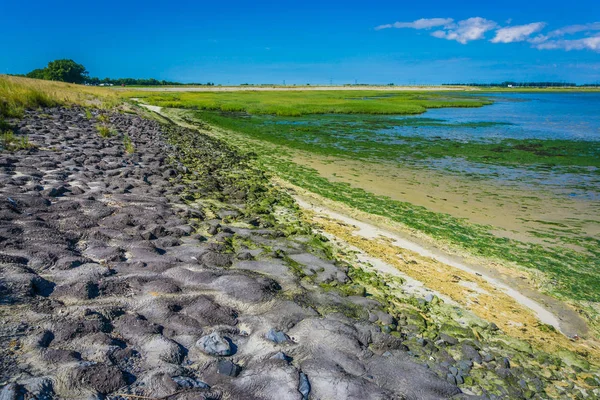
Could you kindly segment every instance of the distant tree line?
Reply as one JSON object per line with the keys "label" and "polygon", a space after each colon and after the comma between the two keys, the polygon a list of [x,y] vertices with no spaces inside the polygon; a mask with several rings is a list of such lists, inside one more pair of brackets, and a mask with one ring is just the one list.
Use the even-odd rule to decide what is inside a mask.
{"label": "distant tree line", "polygon": [[95,85],[115,85],[119,86],[123,85],[130,86],[134,85],[143,86],[177,85],[197,85],[214,86],[214,83],[210,82],[204,83],[187,83],[175,82],[163,80],[159,80],[152,78],[147,79],[123,78],[119,78],[115,79],[111,78],[106,78],[102,79],[95,77],[90,77],[85,80],[84,84]]}
{"label": "distant tree line", "polygon": [[[84,66],[69,59],[53,60],[44,68],[34,70],[22,76],[31,78],[66,82],[70,83],[94,85],[132,85],[147,86],[170,85],[184,85],[184,83],[153,79],[118,78],[118,79],[107,78],[101,79],[97,77],[89,77],[89,73]],[[214,83],[209,82],[207,83],[187,83],[187,85],[201,85],[214,86]]]}

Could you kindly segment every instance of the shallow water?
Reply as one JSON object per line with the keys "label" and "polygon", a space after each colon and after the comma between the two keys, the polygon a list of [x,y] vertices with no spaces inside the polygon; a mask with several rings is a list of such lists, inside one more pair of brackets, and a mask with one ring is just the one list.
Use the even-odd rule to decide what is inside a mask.
{"label": "shallow water", "polygon": [[[317,130],[321,133],[315,135],[302,131],[291,134],[290,139],[325,147],[336,148],[349,153],[369,151],[369,143],[374,143],[413,146],[415,137],[435,144],[437,140],[463,143],[472,142],[499,142],[505,139],[557,139],[571,141],[600,141],[600,93],[491,93],[484,95],[494,99],[494,104],[478,108],[450,108],[432,109],[421,115],[415,116],[338,115],[320,115],[295,118],[268,117],[262,120],[265,124],[290,125]],[[481,163],[470,161],[460,156],[437,158],[413,158],[404,153],[398,155],[398,162],[412,164],[427,168],[498,181],[549,189],[560,195],[596,200],[600,199],[600,179],[596,167],[586,167],[568,168],[556,166],[532,165],[500,165],[489,162]],[[284,131],[276,131],[281,136]]]}
{"label": "shallow water", "polygon": [[[414,136],[437,137],[466,140],[473,139],[555,139],[600,141],[600,93],[494,93],[485,95],[495,100],[494,104],[478,108],[454,108],[432,109],[423,114],[419,118],[441,119],[450,124],[461,124],[482,121],[508,124],[485,127],[444,126],[408,128],[401,126],[393,129],[397,134]],[[407,117],[397,117],[402,120]]]}

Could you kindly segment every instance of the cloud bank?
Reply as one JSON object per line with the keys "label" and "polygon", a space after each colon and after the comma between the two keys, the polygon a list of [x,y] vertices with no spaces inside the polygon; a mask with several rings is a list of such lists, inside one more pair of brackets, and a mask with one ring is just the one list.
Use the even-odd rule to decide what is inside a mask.
{"label": "cloud bank", "polygon": [[546,24],[542,22],[529,23],[531,24],[508,27],[501,28],[496,31],[496,36],[490,41],[493,43],[506,43],[521,42],[529,39],[530,35],[543,29]]}
{"label": "cloud bank", "polygon": [[[561,49],[566,50],[590,50],[600,52],[600,33],[594,33],[600,30],[600,22],[571,25],[556,29],[544,34],[540,32],[548,25],[544,22],[534,22],[522,25],[508,26],[501,26],[494,21],[479,17],[474,17],[456,22],[451,18],[424,18],[409,22],[396,22],[392,24],[378,25],[374,30],[380,30],[392,28],[403,29],[430,30],[437,27],[430,35],[434,37],[454,41],[463,44],[473,41],[485,39],[486,34],[490,31],[495,31],[494,37],[489,41],[494,44],[503,43],[529,42],[532,47],[541,50]],[[583,34],[583,37],[564,39],[568,35]],[[510,19],[505,22],[510,25]]]}
{"label": "cloud bank", "polygon": [[434,27],[444,26],[452,23],[454,19],[450,18],[431,18],[429,19],[422,19],[416,20],[412,22],[396,22],[393,24],[387,24],[378,26],[374,29],[378,30],[392,28],[402,28],[425,29],[430,29]]}
{"label": "cloud bank", "polygon": [[593,22],[595,23],[580,24],[567,26],[562,28],[551,31],[548,35],[550,37],[556,37],[579,33],[579,32],[600,31],[600,22]]}
{"label": "cloud bank", "polygon": [[498,25],[493,21],[478,17],[475,17],[460,21],[456,24],[447,26],[445,30],[438,30],[432,33],[432,36],[449,40],[454,40],[460,43],[465,44],[470,41],[483,39],[486,32],[495,28]]}
{"label": "cloud bank", "polygon": [[546,50],[561,49],[569,51],[574,50],[589,50],[596,51],[600,52],[600,34],[593,36],[580,39],[564,40],[551,40],[543,41],[534,45],[535,48],[542,50]]}

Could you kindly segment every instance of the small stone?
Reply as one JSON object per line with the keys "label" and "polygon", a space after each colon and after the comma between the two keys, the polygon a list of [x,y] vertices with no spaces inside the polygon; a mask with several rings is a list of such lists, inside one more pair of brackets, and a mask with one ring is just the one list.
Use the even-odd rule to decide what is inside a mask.
{"label": "small stone", "polygon": [[458,344],[458,339],[443,333],[439,334],[440,340],[449,345],[454,345]]}
{"label": "small stone", "polygon": [[241,370],[241,367],[233,363],[232,361],[228,360],[220,360],[218,363],[217,368],[217,372],[222,375],[231,376],[229,377],[234,377],[238,376]]}
{"label": "small stone", "polygon": [[454,367],[450,367],[449,370],[452,375],[457,376],[459,371],[458,368]]}
{"label": "small stone", "polygon": [[272,328],[267,332],[266,337],[269,340],[274,342],[278,344],[287,342],[290,340],[289,338],[284,332],[280,331],[276,331],[276,330]]}
{"label": "small stone", "polygon": [[288,356],[284,353],[280,351],[281,352],[278,352],[269,358],[271,359],[275,359],[282,360],[288,362],[288,363],[292,361],[292,358]]}
{"label": "small stone", "polygon": [[464,373],[468,373],[471,369],[473,366],[473,362],[469,360],[459,360],[457,363],[457,367]]}
{"label": "small stone", "polygon": [[462,352],[465,358],[481,365],[483,361],[479,353],[473,346],[463,343],[462,346]]}
{"label": "small stone", "polygon": [[298,390],[303,396],[303,400],[307,400],[309,397],[310,392],[311,388],[307,375],[301,372],[299,376],[299,383]]}
{"label": "small stone", "polygon": [[446,380],[450,383],[454,385],[458,384],[457,383],[456,377],[450,373],[448,373],[446,377]]}
{"label": "small stone", "polygon": [[176,376],[178,377],[173,377],[172,380],[177,383],[180,387],[185,388],[203,388],[210,389],[209,385],[204,382],[189,377],[181,376]]}
{"label": "small stone", "polygon": [[231,347],[229,343],[226,339],[222,338],[218,332],[214,332],[210,334],[205,336],[204,336],[197,341],[196,344],[204,353],[215,356],[227,356],[231,355]]}
{"label": "small stone", "polygon": [[237,258],[240,260],[252,260],[254,259],[253,255],[249,252],[245,251],[238,254]]}
{"label": "small stone", "polygon": [[48,196],[51,197],[59,197],[68,192],[69,191],[66,187],[62,186],[58,187],[55,187],[42,191],[43,194]]}

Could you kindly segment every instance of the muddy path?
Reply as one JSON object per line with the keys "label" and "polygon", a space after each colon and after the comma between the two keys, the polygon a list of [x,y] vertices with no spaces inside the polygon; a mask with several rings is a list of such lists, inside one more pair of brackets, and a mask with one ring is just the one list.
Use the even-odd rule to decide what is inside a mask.
{"label": "muddy path", "polygon": [[543,323],[554,327],[568,337],[576,336],[585,336],[589,331],[586,322],[571,308],[559,301],[523,285],[518,280],[499,273],[495,270],[482,264],[469,263],[457,256],[449,254],[437,249],[419,242],[407,235],[402,235],[396,231],[379,227],[366,221],[362,221],[322,205],[318,205],[310,199],[297,196],[296,200],[301,207],[312,212],[317,212],[357,228],[356,235],[369,239],[385,238],[389,239],[389,243],[395,246],[412,251],[420,255],[480,277],[501,290],[512,298],[519,304],[534,312],[537,318]]}

